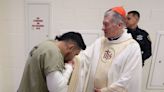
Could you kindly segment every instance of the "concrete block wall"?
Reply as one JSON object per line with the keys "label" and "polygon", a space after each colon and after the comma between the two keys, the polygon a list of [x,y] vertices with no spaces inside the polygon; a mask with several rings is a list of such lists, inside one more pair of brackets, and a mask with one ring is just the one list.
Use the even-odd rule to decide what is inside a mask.
{"label": "concrete block wall", "polygon": [[23,66],[24,67],[25,60],[24,51],[24,19],[24,1],[22,0],[1,0],[0,3],[0,92],[12,92],[16,91],[21,76],[23,71],[22,70]]}
{"label": "concrete block wall", "polygon": [[[164,30],[164,25],[163,20],[164,10],[163,5],[164,1],[162,0],[126,0],[24,0],[1,0],[0,3],[0,59],[0,92],[15,92],[17,89],[19,85],[20,80],[22,76],[23,71],[26,59],[25,52],[26,47],[25,44],[25,15],[25,2],[31,2],[29,1],[40,2],[50,2],[51,4],[51,30],[50,34],[52,38],[60,32],[60,30],[67,29],[75,29],[72,31],[81,30],[90,30],[94,31],[95,30],[101,30],[103,17],[104,12],[108,9],[114,6],[123,6],[128,10],[138,10],[141,14],[141,19],[139,25],[140,27],[145,29],[150,35],[151,41],[152,39],[152,47],[154,46],[155,42],[156,33],[159,29],[159,31]],[[149,71],[152,58],[151,58],[149,59],[148,59],[144,68],[143,69],[143,92],[160,92],[160,90],[149,90],[146,88],[148,75],[149,75]]]}

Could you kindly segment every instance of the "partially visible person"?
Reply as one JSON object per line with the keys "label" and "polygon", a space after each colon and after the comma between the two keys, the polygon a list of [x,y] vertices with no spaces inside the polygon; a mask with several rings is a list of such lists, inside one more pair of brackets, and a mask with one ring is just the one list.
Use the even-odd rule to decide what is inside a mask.
{"label": "partially visible person", "polygon": [[126,16],[126,12],[123,7],[113,7],[105,12],[103,21],[103,25],[102,29],[104,33],[104,36],[99,38],[85,50],[83,51],[78,55],[80,62],[85,70],[83,70],[84,76],[80,77],[85,80],[83,88],[83,92],[141,92],[142,71],[142,64],[141,51],[138,43],[132,38],[131,34],[128,34],[127,32],[125,20]]}
{"label": "partially visible person", "polygon": [[140,14],[139,12],[134,10],[135,11],[129,11],[127,15],[127,19],[126,23],[128,31],[128,33],[131,33],[133,38],[139,43],[141,49],[142,55],[142,66],[144,66],[145,60],[149,58],[152,54],[151,43],[149,36],[149,34],[144,30],[138,27],[138,23],[140,18]]}
{"label": "partially visible person", "polygon": [[68,32],[64,34],[56,37],[56,40],[49,40],[41,43],[33,48],[29,54],[28,60],[27,60],[24,71],[22,79],[20,85],[18,89],[18,92],[67,92],[69,80],[73,69],[74,62],[72,61],[71,61],[74,57],[74,56],[78,55],[81,50],[85,50],[86,46],[80,33],[74,32]]}

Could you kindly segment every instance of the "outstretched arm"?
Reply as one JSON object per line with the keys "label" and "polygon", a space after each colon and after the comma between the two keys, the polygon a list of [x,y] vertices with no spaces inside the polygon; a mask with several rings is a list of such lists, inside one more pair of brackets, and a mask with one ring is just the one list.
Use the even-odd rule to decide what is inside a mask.
{"label": "outstretched arm", "polygon": [[57,71],[50,73],[46,76],[47,84],[47,85],[49,92],[61,92],[61,90],[67,90],[67,84],[71,75],[73,69],[71,64],[65,64],[65,70],[63,72]]}

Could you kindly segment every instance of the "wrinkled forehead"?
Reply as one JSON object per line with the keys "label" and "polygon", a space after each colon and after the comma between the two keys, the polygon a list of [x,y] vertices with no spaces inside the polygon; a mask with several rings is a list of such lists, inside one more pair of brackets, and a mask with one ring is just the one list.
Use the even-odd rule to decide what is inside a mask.
{"label": "wrinkled forehead", "polygon": [[106,15],[108,16],[104,16],[103,24],[104,23],[109,23],[113,22],[113,17],[112,16],[114,15],[111,14]]}

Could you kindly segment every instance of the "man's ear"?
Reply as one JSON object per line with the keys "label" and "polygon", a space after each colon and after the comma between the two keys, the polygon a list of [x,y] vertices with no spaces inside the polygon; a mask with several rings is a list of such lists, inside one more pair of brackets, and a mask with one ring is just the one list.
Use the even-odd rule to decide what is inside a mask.
{"label": "man's ear", "polygon": [[123,24],[124,23],[119,23],[117,26],[120,28],[122,28]]}

